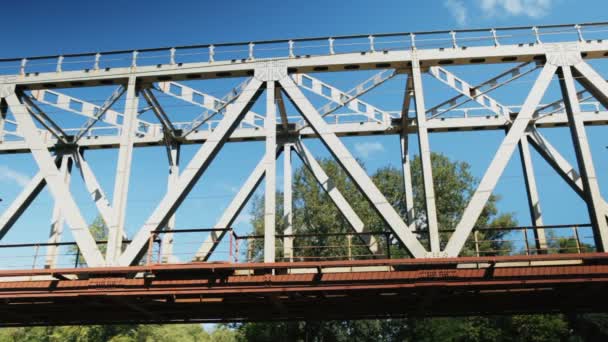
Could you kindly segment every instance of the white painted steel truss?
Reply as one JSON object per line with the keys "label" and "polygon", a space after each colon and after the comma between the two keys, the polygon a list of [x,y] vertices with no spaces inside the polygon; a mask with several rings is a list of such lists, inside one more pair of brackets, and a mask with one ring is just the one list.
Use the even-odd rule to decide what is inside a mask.
{"label": "white painted steel truss", "polygon": [[[415,258],[459,256],[516,147],[520,152],[532,222],[536,226],[544,225],[529,145],[533,147],[586,203],[598,250],[608,251],[608,204],[602,199],[584,125],[608,125],[608,83],[588,62],[608,56],[608,40],[585,40],[585,33],[605,23],[534,28],[531,42],[504,43],[495,30],[450,31],[447,47],[424,47],[436,32],[306,39],[328,43],[326,54],[300,54],[299,40],[246,43],[248,54],[242,58],[221,60],[220,49],[241,44],[221,44],[169,49],[167,64],[142,65],[142,53],[164,51],[154,48],[131,53],[128,67],[103,68],[101,57],[119,52],[42,57],[33,60],[56,58],[58,64],[53,71],[29,73],[32,59],[0,60],[19,63],[19,74],[0,76],[0,153],[30,153],[40,169],[0,217],[0,240],[46,185],[55,201],[49,243],[60,242],[65,221],[88,266],[137,264],[148,248],[150,237],[166,229],[175,230],[175,213],[225,144],[253,140],[265,141],[265,154],[232,200],[198,250],[194,260],[207,261],[233,223],[262,180],[265,180],[264,262],[276,261],[276,223],[277,157],[284,154],[283,219],[286,225],[282,242],[284,260],[293,260],[292,155],[293,151],[308,168],[355,233],[367,231],[363,222],[305,145],[308,138],[318,138],[372,206],[401,245]],[[506,134],[450,238],[441,242],[437,217],[429,135],[442,131],[506,130]],[[400,215],[341,141],[340,136],[392,134],[401,139],[406,215]],[[166,146],[169,165],[167,192],[134,236],[127,236],[125,226],[133,150],[145,146]],[[68,186],[75,166],[109,231],[106,254],[102,255]],[[414,231],[419,223],[414,218],[408,135],[416,134],[421,159],[425,218],[423,226],[428,230],[428,247]],[[118,160],[111,202],[85,158],[87,149],[118,149]],[[362,99],[369,92],[397,76],[406,76],[402,111],[389,112]],[[570,127],[578,167],[571,166],[539,131],[545,127]],[[489,93],[527,75],[537,75],[522,105],[507,106]],[[509,69],[474,86],[451,70],[451,65],[512,64]],[[379,69],[375,75],[345,92],[311,73]],[[223,97],[211,95],[181,81],[247,77]],[[59,88],[79,88],[99,85],[115,85],[114,92],[100,105],[69,95]],[[423,75],[436,79],[458,94],[432,107],[425,104]],[[204,110],[191,121],[177,121],[156,97],[163,95]],[[78,115],[87,121],[79,127],[64,127],[45,107]],[[285,43],[286,54],[256,59],[255,47]],[[544,42],[543,30],[554,29],[576,34],[576,41]],[[202,49],[208,53],[208,61],[179,62],[180,49]],[[93,65],[82,70],[65,70],[66,57],[94,57]],[[542,103],[546,89],[557,76],[563,96],[550,103]],[[162,236],[161,261],[170,262],[173,251],[173,233]],[[187,165],[180,165],[180,146],[188,144],[201,145]],[[340,40],[364,39],[367,43],[358,51],[340,51]],[[382,49],[382,39],[405,37],[408,45]],[[492,32],[485,43],[470,43],[468,33]],[[330,102],[316,109],[303,89]],[[265,114],[250,110],[263,93],[266,99]],[[538,249],[548,246],[543,229],[535,231]],[[50,247],[45,266],[56,267],[56,247]],[[363,239],[372,253],[379,251],[377,241],[372,236]],[[141,114],[151,110],[156,120],[142,120]],[[287,113],[285,102],[290,102],[296,113]],[[124,97],[123,110],[113,108]],[[462,108],[468,102],[482,107]],[[577,92],[575,80],[585,89]],[[350,114],[356,121],[341,119]],[[484,115],[470,115],[473,110]]]}

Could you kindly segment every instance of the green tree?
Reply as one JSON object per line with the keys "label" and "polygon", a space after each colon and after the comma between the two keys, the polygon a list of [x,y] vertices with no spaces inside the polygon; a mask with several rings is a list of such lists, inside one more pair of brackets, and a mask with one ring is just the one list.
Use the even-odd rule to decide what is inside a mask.
{"label": "green tree", "polygon": [[[565,339],[568,333],[563,316],[541,316],[485,317],[437,318],[413,318],[386,320],[359,320],[355,321],[247,323],[233,326],[239,331],[238,339],[244,341],[265,341],[278,339],[288,341],[502,341],[516,340],[551,341]],[[467,163],[452,161],[441,154],[433,154],[431,160],[433,169],[437,211],[442,245],[446,242],[460,219],[477,183]],[[315,234],[348,232],[350,227],[306,167],[295,171],[293,188],[294,208],[294,231],[298,233]],[[366,229],[376,232],[388,231],[387,226],[360,193],[354,184],[338,164],[330,160],[321,160],[320,164],[331,179],[332,184],[340,190],[364,222]],[[345,257],[347,246],[344,237],[308,237],[295,239],[294,244],[296,257],[318,258]],[[406,216],[405,198],[401,171],[390,166],[376,170],[372,176],[374,182],[402,217]],[[489,229],[478,232],[479,248],[482,255],[513,254],[513,246],[503,238],[508,232],[504,230]],[[412,174],[415,220],[421,232],[421,238],[428,245],[426,238],[425,211],[420,159],[415,157],[412,162]],[[517,226],[512,214],[499,212],[496,205],[499,200],[498,196],[492,195],[476,223],[476,227],[491,228]],[[263,234],[263,201],[258,197],[252,208],[252,222],[255,234]],[[407,257],[406,252],[397,243],[390,246],[392,256]],[[476,251],[475,245],[470,238],[463,251],[462,255],[474,255]],[[282,210],[279,204],[277,211],[278,232],[284,227],[280,217]],[[257,241],[254,248],[256,258],[261,258],[261,241]],[[352,250],[355,255],[368,253],[364,247]],[[332,246],[332,248],[307,248],[311,246]],[[381,253],[385,252],[385,244],[381,244]],[[281,255],[280,240],[277,255]]]}

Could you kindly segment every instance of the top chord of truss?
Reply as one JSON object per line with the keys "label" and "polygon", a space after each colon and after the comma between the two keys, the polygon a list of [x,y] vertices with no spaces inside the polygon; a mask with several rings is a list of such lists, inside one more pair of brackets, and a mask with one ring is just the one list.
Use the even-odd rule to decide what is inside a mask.
{"label": "top chord of truss", "polygon": [[406,68],[412,51],[416,51],[417,57],[426,66],[452,64],[473,64],[502,62],[529,61],[543,54],[543,50],[538,48],[544,43],[559,42],[579,42],[585,58],[603,57],[608,51],[608,42],[604,42],[604,35],[608,30],[608,22],[578,24],[510,27],[458,30],[356,35],[210,44],[129,50],[83,53],[0,59],[0,74],[8,75],[0,82],[26,84],[31,88],[68,87],[88,85],[110,84],[124,82],[126,73],[153,81],[193,79],[252,75],[252,62],[271,59],[283,59],[288,61],[288,66],[293,73],[382,68]]}

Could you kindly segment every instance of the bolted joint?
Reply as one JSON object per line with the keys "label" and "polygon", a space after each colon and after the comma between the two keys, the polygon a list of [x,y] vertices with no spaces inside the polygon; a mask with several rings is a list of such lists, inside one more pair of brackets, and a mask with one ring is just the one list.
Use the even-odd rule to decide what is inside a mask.
{"label": "bolted joint", "polygon": [[254,69],[254,77],[259,80],[264,82],[273,81],[278,81],[286,77],[287,77],[287,65],[286,61],[270,61],[257,63]]}
{"label": "bolted joint", "polygon": [[16,85],[14,84],[1,84],[0,87],[0,99],[3,98],[5,98],[15,93],[16,87]]}

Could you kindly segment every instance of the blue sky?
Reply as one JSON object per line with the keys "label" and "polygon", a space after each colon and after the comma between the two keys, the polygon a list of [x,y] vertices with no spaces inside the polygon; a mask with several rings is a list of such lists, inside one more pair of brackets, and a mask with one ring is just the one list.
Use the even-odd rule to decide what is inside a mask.
{"label": "blue sky", "polygon": [[[93,3],[81,1],[28,1],[27,5],[15,2],[3,6],[4,36],[0,57],[12,57],[222,42],[390,32],[441,30],[457,28],[554,24],[603,21],[608,7],[605,1],[541,0],[433,0],[415,2],[401,1],[243,1],[222,2],[200,1],[106,1]],[[212,225],[262,155],[263,145],[258,142],[240,145],[228,145],[201,180],[178,213],[177,228],[207,227]],[[132,234],[137,230],[164,194],[167,170],[165,153],[161,147],[136,150],[126,229]],[[475,177],[481,177],[502,137],[502,131],[432,135],[430,147],[455,159],[470,162]],[[587,222],[584,206],[538,156],[533,155],[547,224]],[[352,152],[372,171],[386,165],[399,165],[397,137],[343,138]],[[2,242],[44,241],[47,237],[52,201],[45,191]],[[30,157],[26,155],[0,156],[0,187],[4,201],[0,203],[0,210],[4,210],[36,170]],[[500,210],[515,213],[521,224],[529,224],[518,154],[515,153],[496,190],[503,198]],[[94,151],[88,157],[106,193],[112,194],[116,151]],[[366,96],[366,100],[383,109],[399,110],[404,78],[398,78]],[[588,130],[603,193],[608,196],[608,181],[603,177],[608,167],[604,127],[593,127]],[[521,103],[534,78],[521,80],[516,89],[495,93],[504,104]],[[84,214],[91,221],[96,215],[95,208],[75,173],[72,188]],[[569,137],[564,129],[552,129],[545,133],[575,165]],[[347,90],[372,74],[362,72],[354,75],[325,75],[323,79]],[[427,89],[427,107],[454,94],[425,78]],[[462,76],[473,83],[506,68],[502,66],[476,70],[462,69]],[[112,89],[106,88],[79,93],[90,102],[102,102]],[[217,81],[204,91],[219,96],[238,82]],[[182,154],[183,164],[187,163],[197,146],[186,146]],[[319,156],[328,156],[319,143],[310,141],[313,152]],[[248,229],[246,208],[237,225],[242,232]],[[67,233],[63,240],[73,240]]]}

